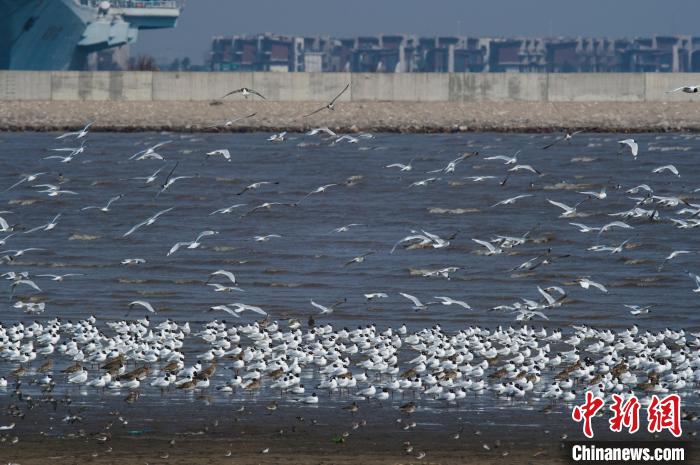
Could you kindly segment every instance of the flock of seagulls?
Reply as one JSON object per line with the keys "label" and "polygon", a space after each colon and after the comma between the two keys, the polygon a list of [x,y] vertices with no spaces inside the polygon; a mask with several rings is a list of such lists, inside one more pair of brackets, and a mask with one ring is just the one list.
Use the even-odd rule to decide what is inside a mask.
{"label": "flock of seagulls", "polygon": [[[17,211],[0,211],[0,261],[13,309],[33,317],[34,321],[0,322],[0,395],[18,395],[29,385],[38,386],[47,399],[57,392],[123,393],[125,402],[136,403],[143,392],[164,397],[188,390],[224,396],[263,396],[301,405],[337,402],[353,413],[375,405],[394,404],[407,416],[426,405],[457,408],[481,398],[495,402],[538,401],[542,406],[576,402],[587,389],[603,396],[637,394],[678,392],[696,402],[700,377],[700,333],[687,329],[642,330],[636,323],[614,331],[574,321],[562,328],[550,325],[551,318],[564,319],[565,307],[590,292],[611,297],[614,287],[595,276],[578,274],[567,282],[543,273],[541,283],[510,303],[478,309],[456,284],[452,295],[428,296],[390,289],[380,282],[360,295],[364,302],[392,302],[408,314],[430,314],[446,307],[462,316],[465,327],[444,329],[438,312],[429,327],[411,328],[406,323],[382,328],[370,322],[353,326],[334,323],[334,318],[356,304],[358,296],[341,298],[332,304],[314,297],[293,315],[275,312],[247,300],[246,284],[228,267],[210,271],[201,284],[217,297],[235,295],[235,300],[177,316],[139,296],[123,307],[125,318],[109,320],[95,314],[71,321],[51,312],[51,296],[42,290],[44,279],[57,285],[82,279],[88,273],[37,273],[26,257],[51,249],[44,241],[68,214],[87,215],[94,223],[120,209],[129,193],[106,194],[104,203],[80,207],[72,214],[64,206],[81,198],[79,192],[65,188],[79,171],[70,168],[91,153],[90,123],[81,130],[60,135],[57,140],[81,142],[80,146],[56,148],[69,155],[45,157],[40,171],[11,179],[2,195],[7,199],[22,192],[48,196],[42,202],[54,202],[57,210],[50,220],[35,227],[12,219],[27,217],[32,204],[11,203]],[[681,172],[670,163],[649,172],[649,184],[625,187],[622,180],[575,190],[576,201],[556,198],[557,190],[542,191],[540,180],[548,175],[548,167],[523,163],[525,148],[511,155],[483,154],[487,149],[466,152],[438,166],[424,167],[421,157],[381,165],[395,184],[396,195],[415,195],[456,180],[489,184],[496,202],[479,206],[479,211],[501,211],[504,216],[524,203],[539,206],[541,224],[518,237],[495,231],[491,237],[470,237],[468,220],[459,230],[449,230],[437,224],[413,227],[390,243],[359,251],[337,266],[349,270],[373,266],[374,261],[397,255],[435,256],[441,252],[459,250],[460,266],[442,263],[418,272],[421,278],[454,281],[478,255],[495,269],[508,269],[504,259],[524,255],[528,259],[506,272],[514,279],[534,276],[550,264],[572,259],[568,253],[559,253],[556,237],[543,249],[535,236],[555,222],[588,239],[587,256],[633,253],[639,230],[670,224],[681,234],[700,226],[700,207],[688,192],[664,193],[652,187],[653,175],[681,177]],[[114,248],[123,266],[138,267],[147,261],[131,254],[130,241],[146,241],[159,235],[154,226],[165,217],[178,218],[183,240],[162,246],[162,263],[185,254],[193,258],[221,233],[210,222],[224,215],[239,223],[271,225],[268,213],[288,209],[311,221],[315,201],[329,204],[337,191],[359,181],[334,179],[333,173],[317,173],[330,179],[308,187],[294,200],[272,197],[259,204],[249,203],[249,198],[279,184],[281,180],[246,180],[228,193],[241,201],[205,212],[196,221],[183,217],[178,188],[199,174],[175,175],[180,163],[168,161],[171,139],[150,145],[128,157],[138,189],[149,189],[160,206],[134,209],[134,225],[115,232]],[[700,293],[700,277],[694,271],[696,250],[688,249],[659,252],[657,272],[668,270],[679,279],[688,280],[688,294]],[[326,147],[374,140],[372,134],[340,135],[322,126],[306,133],[305,138],[319,138]],[[624,139],[607,152],[622,163],[639,163],[641,147],[634,139]],[[239,154],[223,148],[201,153],[202,162],[234,167]],[[625,319],[642,319],[654,314],[654,305],[631,302],[623,304]],[[372,227],[364,221],[324,230],[324,234],[361,236]],[[470,323],[476,311],[503,316],[504,325],[488,328]],[[581,131],[566,133],[538,150],[576,142]],[[286,232],[253,235],[253,242],[284,241]],[[510,178],[526,180],[530,186],[506,198],[505,189],[519,189],[507,183]],[[241,88],[222,96],[264,97],[254,89]],[[334,108],[348,85],[333,100],[305,117]],[[606,210],[612,199],[628,204],[623,211]],[[267,140],[283,144],[292,139],[284,131]],[[162,164],[155,171],[139,169],[144,160]],[[592,226],[583,222],[601,216],[607,219]],[[609,236],[629,234],[609,244]],[[11,248],[14,241],[31,246]],[[50,163],[61,165],[57,175]],[[624,149],[633,157],[618,155]]]}

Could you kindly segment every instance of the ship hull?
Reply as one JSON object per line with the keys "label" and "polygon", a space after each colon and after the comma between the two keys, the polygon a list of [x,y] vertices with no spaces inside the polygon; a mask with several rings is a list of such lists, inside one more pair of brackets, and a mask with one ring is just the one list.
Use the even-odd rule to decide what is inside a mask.
{"label": "ship hull", "polygon": [[[39,70],[53,70],[84,69],[87,57],[89,53],[132,42],[136,39],[138,28],[145,26],[130,23],[117,14],[99,14],[97,8],[71,0],[0,0],[0,69]],[[161,26],[158,22],[156,27],[173,27],[180,10],[171,8],[169,14],[176,12],[175,19],[166,17]]]}

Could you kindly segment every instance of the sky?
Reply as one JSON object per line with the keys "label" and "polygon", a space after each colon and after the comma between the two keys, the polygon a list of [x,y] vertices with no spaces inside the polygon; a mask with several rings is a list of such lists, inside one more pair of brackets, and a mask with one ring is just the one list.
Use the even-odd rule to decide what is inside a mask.
{"label": "sky", "polygon": [[327,35],[335,37],[349,37],[387,33],[401,33],[423,35],[516,36],[599,36],[618,37],[647,36],[655,34],[699,34],[700,0],[345,0],[258,0],[252,1],[230,0],[187,0],[177,27],[173,30],[141,31],[138,42],[132,49],[132,54],[151,54],[160,62],[187,56],[195,63],[202,63],[208,51],[213,36],[251,34],[266,32],[289,35]]}

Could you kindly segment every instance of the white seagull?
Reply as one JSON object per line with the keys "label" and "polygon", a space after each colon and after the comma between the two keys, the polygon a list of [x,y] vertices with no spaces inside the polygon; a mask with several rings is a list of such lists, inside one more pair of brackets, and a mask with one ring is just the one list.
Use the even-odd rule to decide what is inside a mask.
{"label": "white seagull", "polygon": [[675,93],[681,91],[684,93],[698,93],[700,86],[690,85],[686,85],[674,89],[672,90],[666,91],[666,93]]}
{"label": "white seagull", "polygon": [[441,304],[446,306],[453,305],[457,305],[469,310],[471,310],[472,309],[470,305],[463,301],[453,299],[453,298],[445,296],[436,296],[433,298],[439,299]]}
{"label": "white seagull", "polygon": [[510,205],[515,204],[516,201],[524,198],[531,197],[532,197],[532,194],[523,194],[517,196],[500,201],[496,203],[491,206],[492,208],[497,206],[504,205]]}
{"label": "white seagull", "polygon": [[138,300],[134,301],[129,304],[129,308],[130,310],[135,306],[140,306],[152,313],[156,313],[156,312],[150,303],[146,301]]}
{"label": "white seagull", "polygon": [[431,302],[424,304],[416,297],[412,295],[406,293],[400,292],[399,294],[413,303],[413,307],[411,307],[415,310],[422,310],[427,309],[430,304],[434,303],[435,302]]}
{"label": "white seagull", "polygon": [[488,251],[483,253],[488,256],[500,254],[503,252],[503,248],[497,247],[490,243],[489,242],[477,239],[473,239],[471,240],[487,248]]}
{"label": "white seagull", "polygon": [[75,139],[79,139],[83,138],[88,135],[89,128],[96,122],[92,121],[94,122],[89,122],[85,127],[78,131],[74,132],[69,132],[61,135],[56,138],[58,140],[73,136],[75,136]]}
{"label": "white seagull", "polygon": [[347,84],[345,88],[334,98],[327,104],[324,106],[306,115],[303,116],[306,117],[304,118],[309,117],[326,109],[333,111],[335,110],[335,104],[338,99],[350,88],[350,84]]}
{"label": "white seagull", "polygon": [[103,212],[109,212],[111,204],[120,199],[124,195],[120,194],[118,195],[113,197],[108,201],[106,205],[101,207],[99,206],[90,206],[82,208],[81,211],[92,210],[90,209],[95,209],[99,210]]}
{"label": "white seagull", "polygon": [[600,290],[601,292],[606,293],[608,292],[607,288],[603,285],[599,283],[593,281],[585,277],[583,278],[579,278],[576,282],[584,289],[588,290],[591,286],[596,288]]}
{"label": "white seagull", "polygon": [[231,162],[231,158],[230,151],[227,149],[220,149],[212,151],[206,153],[207,159],[208,157],[217,156],[222,156],[226,161]]}
{"label": "white seagull", "polygon": [[622,150],[625,146],[629,148],[634,158],[636,158],[638,154],[638,146],[637,142],[633,139],[629,138],[631,139],[626,139],[618,141],[618,144],[620,144],[620,150],[618,153],[622,151]]}
{"label": "white seagull", "polygon": [[43,172],[39,172],[41,173],[37,173],[25,175],[17,182],[5,190],[5,192],[6,192],[16,187],[25,182],[32,182],[42,175],[47,174]]}
{"label": "white seagull", "polygon": [[216,214],[228,214],[232,213],[233,210],[248,205],[246,204],[235,204],[228,207],[218,209],[209,214],[210,216]]}
{"label": "white seagull", "polygon": [[155,223],[160,216],[173,210],[175,208],[173,207],[160,211],[146,220],[136,225],[123,235],[124,238],[132,234],[137,230],[144,226],[149,226]]}
{"label": "white seagull", "polygon": [[672,173],[678,177],[682,177],[677,169],[674,165],[670,164],[668,165],[661,166],[652,170],[652,173],[656,174],[661,173],[668,171]]}
{"label": "white seagull", "polygon": [[155,145],[138,152],[130,157],[130,160],[138,157],[138,160],[142,160],[150,158],[163,159],[156,151],[159,148],[163,146],[172,142],[171,140],[167,140],[159,143]]}

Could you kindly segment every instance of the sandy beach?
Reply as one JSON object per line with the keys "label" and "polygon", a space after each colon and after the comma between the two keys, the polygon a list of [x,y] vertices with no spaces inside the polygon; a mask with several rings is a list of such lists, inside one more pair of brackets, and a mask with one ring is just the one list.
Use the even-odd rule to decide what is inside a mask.
{"label": "sandy beach", "polygon": [[[326,126],[337,132],[415,132],[420,133],[485,131],[504,132],[549,132],[564,129],[602,132],[659,132],[700,130],[700,105],[688,102],[497,102],[456,103],[452,102],[344,102],[333,112],[325,111],[307,119],[301,116],[319,107],[319,102],[285,102],[229,101],[216,105],[200,101],[8,101],[0,104],[0,131],[53,131],[84,126],[86,120],[96,120],[93,131],[229,131],[238,132],[261,131],[303,131],[313,127]],[[229,120],[256,112],[255,117],[238,122],[227,128],[211,128]]]}

